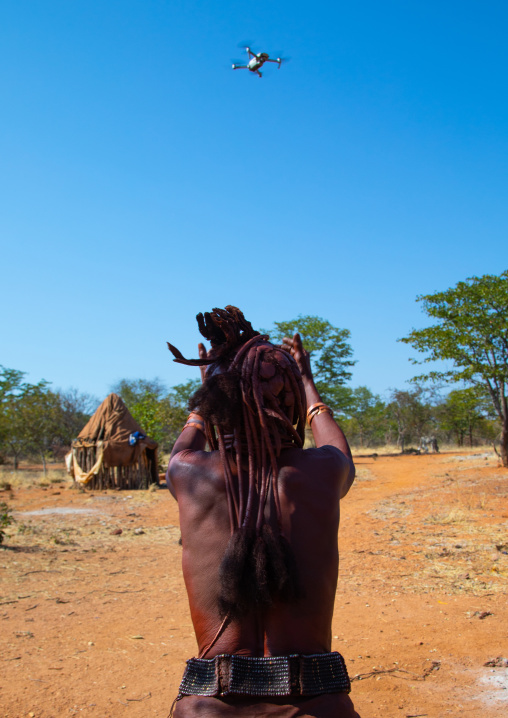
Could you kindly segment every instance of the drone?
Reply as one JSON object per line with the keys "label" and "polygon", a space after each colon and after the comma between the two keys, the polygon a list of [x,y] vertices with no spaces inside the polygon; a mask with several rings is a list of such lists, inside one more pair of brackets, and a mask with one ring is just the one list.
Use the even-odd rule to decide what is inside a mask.
{"label": "drone", "polygon": [[278,64],[278,69],[280,69],[282,58],[271,59],[268,53],[262,52],[255,54],[247,45],[245,48],[249,56],[249,60],[246,65],[232,64],[232,70],[241,69],[248,69],[250,72],[255,73],[261,78],[262,74],[259,69],[264,65],[265,62],[270,62]]}

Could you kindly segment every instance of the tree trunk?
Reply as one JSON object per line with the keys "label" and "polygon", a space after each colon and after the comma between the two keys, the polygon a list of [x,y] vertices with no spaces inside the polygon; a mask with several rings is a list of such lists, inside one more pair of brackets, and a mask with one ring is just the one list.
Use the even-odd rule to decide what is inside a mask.
{"label": "tree trunk", "polygon": [[508,468],[508,417],[504,420],[501,434],[500,445],[500,454],[503,467]]}
{"label": "tree trunk", "polygon": [[47,472],[46,462],[46,458],[44,453],[41,453],[42,462],[43,466],[43,472],[44,478],[46,478]]}

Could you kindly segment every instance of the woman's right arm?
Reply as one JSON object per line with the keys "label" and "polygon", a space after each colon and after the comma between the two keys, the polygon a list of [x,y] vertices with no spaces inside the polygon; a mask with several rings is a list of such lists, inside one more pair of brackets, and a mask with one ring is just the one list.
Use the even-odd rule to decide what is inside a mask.
{"label": "woman's right arm", "polygon": [[[324,411],[315,415],[311,422],[311,427],[316,447],[333,446],[340,450],[344,458],[342,475],[344,480],[341,497],[346,494],[354,480],[355,470],[349,445],[342,430],[329,411]],[[297,364],[301,374],[306,396],[308,407],[323,402],[317,390],[313,379],[309,354],[303,347],[300,335],[296,333],[293,338],[285,337],[282,345],[291,353]]]}

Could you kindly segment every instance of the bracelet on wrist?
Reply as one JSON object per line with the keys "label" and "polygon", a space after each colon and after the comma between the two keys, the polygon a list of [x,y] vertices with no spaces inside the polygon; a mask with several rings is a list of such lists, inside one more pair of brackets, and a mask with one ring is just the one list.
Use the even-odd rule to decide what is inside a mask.
{"label": "bracelet on wrist", "polygon": [[333,418],[333,410],[328,406],[322,402],[318,402],[309,407],[307,414],[307,420],[310,427],[313,419],[317,416],[322,413],[329,413]]}
{"label": "bracelet on wrist", "polygon": [[183,426],[182,431],[187,427],[191,427],[196,429],[202,432],[205,436],[206,437],[205,427],[204,422],[200,421],[187,421],[185,425]]}

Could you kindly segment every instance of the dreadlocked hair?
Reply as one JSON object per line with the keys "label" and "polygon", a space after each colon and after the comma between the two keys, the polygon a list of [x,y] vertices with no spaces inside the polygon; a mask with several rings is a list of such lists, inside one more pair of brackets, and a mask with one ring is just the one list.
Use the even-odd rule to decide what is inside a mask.
{"label": "dreadlocked hair", "polygon": [[[195,365],[209,364],[206,381],[189,400],[189,409],[197,411],[204,418],[208,442],[211,448],[220,452],[224,472],[231,531],[231,536],[221,563],[219,608],[222,615],[237,619],[254,610],[265,611],[276,601],[295,602],[301,595],[295,558],[290,545],[283,533],[278,480],[278,458],[283,447],[303,447],[306,416],[306,403],[302,380],[295,361],[287,351],[270,343],[267,337],[256,332],[237,307],[229,306],[196,316],[202,336],[211,342],[212,347],[206,359],[187,360],[173,347],[169,345],[178,362]],[[271,493],[275,509],[275,521],[267,522],[264,509]],[[235,458],[238,476],[233,477],[228,454]]]}

